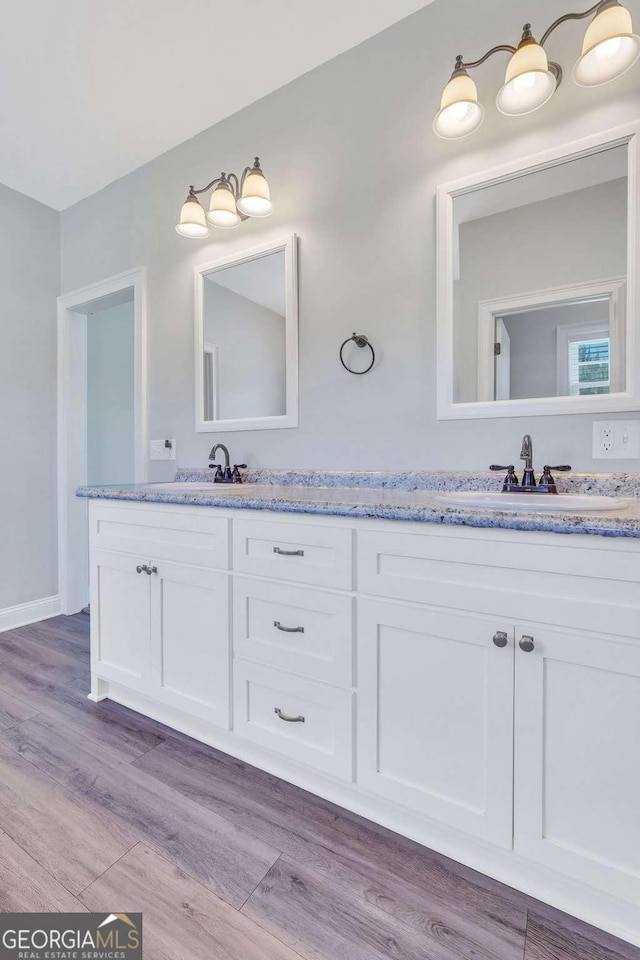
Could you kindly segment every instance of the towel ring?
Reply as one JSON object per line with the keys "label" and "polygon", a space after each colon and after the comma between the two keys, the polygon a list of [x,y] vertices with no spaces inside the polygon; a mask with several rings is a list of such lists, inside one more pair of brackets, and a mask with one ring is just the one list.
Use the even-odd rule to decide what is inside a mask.
{"label": "towel ring", "polygon": [[[347,338],[342,344],[339,351],[339,356],[342,366],[350,373],[356,375],[363,375],[369,372],[373,367],[376,358],[373,346],[365,335],[359,335],[354,332],[351,337]],[[343,352],[346,345],[352,341],[360,348],[368,347],[371,352],[371,363],[363,370],[359,371],[351,369],[345,362],[343,356]]]}

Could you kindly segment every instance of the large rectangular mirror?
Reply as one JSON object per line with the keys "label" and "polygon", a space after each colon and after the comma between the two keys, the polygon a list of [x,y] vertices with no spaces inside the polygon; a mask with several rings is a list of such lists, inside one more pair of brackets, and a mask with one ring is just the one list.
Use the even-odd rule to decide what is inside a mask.
{"label": "large rectangular mirror", "polygon": [[639,361],[633,350],[635,318],[631,307],[638,281],[633,246],[637,218],[637,124],[604,136],[440,188],[438,195],[438,410],[439,419],[628,410],[638,405]]}
{"label": "large rectangular mirror", "polygon": [[268,244],[196,267],[195,330],[196,354],[196,427],[199,432],[212,432],[293,427],[298,426],[298,333],[296,240],[296,236]]}

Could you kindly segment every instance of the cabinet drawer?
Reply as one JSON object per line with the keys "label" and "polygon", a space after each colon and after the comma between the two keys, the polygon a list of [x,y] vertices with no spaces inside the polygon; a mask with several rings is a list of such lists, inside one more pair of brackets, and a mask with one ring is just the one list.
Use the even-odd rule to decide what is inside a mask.
{"label": "cabinet drawer", "polygon": [[440,529],[419,531],[415,534],[379,530],[357,531],[358,591],[373,596],[421,602],[432,605],[501,616],[514,620],[524,618],[583,629],[640,638],[640,552],[627,544],[590,536],[563,536],[535,533],[519,535],[516,541],[509,531],[469,531],[453,528],[444,532]]}
{"label": "cabinet drawer", "polygon": [[151,504],[139,509],[93,503],[90,517],[91,547],[120,553],[133,554],[143,562],[151,558],[158,560],[169,560],[210,568],[229,569],[229,520],[214,515],[214,511],[196,513],[177,510],[155,510]]}
{"label": "cabinet drawer", "polygon": [[277,584],[240,577],[234,577],[234,655],[311,678],[347,687],[353,684],[353,600],[349,597],[286,584]]}
{"label": "cabinet drawer", "polygon": [[236,660],[234,664],[234,727],[237,734],[289,758],[309,765],[317,769],[343,779],[351,780],[353,773],[353,693],[299,678],[259,665]]}
{"label": "cabinet drawer", "polygon": [[307,584],[348,590],[352,588],[352,531],[342,527],[321,526],[273,521],[236,520],[233,526],[233,563],[236,571]]}

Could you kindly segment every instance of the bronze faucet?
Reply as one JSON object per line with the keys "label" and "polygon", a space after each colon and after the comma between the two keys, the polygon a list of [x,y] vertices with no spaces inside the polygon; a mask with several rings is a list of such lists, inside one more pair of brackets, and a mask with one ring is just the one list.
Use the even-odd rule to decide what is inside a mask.
{"label": "bronze faucet", "polygon": [[[212,449],[209,455],[210,464],[210,468],[215,468],[216,472],[214,478],[214,483],[243,483],[242,478],[239,472],[240,469],[246,469],[247,464],[235,464],[232,471],[230,464],[230,456],[227,447],[221,443],[217,443]],[[216,463],[215,461],[218,450],[223,452],[225,460],[224,468]]]}
{"label": "bronze faucet", "polygon": [[544,494],[558,494],[556,483],[551,471],[567,472],[572,469],[570,465],[563,465],[553,466],[545,465],[539,483],[537,485],[533,463],[533,443],[531,435],[525,433],[522,443],[520,458],[525,461],[521,484],[516,474],[514,465],[503,466],[494,464],[489,467],[491,471],[506,471],[505,479],[503,483],[502,492]]}

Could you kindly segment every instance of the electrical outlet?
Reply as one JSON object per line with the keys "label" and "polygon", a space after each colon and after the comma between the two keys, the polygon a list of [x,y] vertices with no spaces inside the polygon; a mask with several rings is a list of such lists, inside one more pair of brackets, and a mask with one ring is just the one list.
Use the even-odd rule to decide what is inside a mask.
{"label": "electrical outlet", "polygon": [[640,420],[622,420],[618,421],[593,421],[593,459],[640,459]]}
{"label": "electrical outlet", "polygon": [[170,461],[176,459],[176,444],[175,439],[165,439],[161,440],[152,440],[149,444],[149,454],[150,460],[157,460]]}

